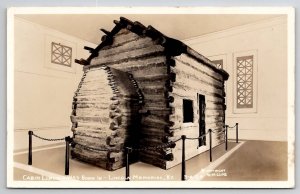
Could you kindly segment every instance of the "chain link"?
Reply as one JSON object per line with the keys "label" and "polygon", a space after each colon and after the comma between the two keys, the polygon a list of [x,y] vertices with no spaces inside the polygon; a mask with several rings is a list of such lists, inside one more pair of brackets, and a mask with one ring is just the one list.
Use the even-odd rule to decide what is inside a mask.
{"label": "chain link", "polygon": [[191,138],[186,137],[187,140],[194,140],[202,138],[202,136],[199,137]]}
{"label": "chain link", "polygon": [[172,142],[174,142],[175,143],[181,140],[182,138],[180,136],[180,138]]}
{"label": "chain link", "polygon": [[217,130],[215,129],[216,130],[212,130],[212,133],[218,134],[223,133],[226,131],[224,130],[223,130],[219,132],[216,133]]}
{"label": "chain link", "polygon": [[[134,151],[142,151],[151,150],[153,151],[162,149],[166,148],[170,148],[175,142],[171,141],[173,142],[170,142],[156,146],[152,146],[141,148],[130,148]],[[179,141],[181,138],[178,140],[175,141]]]}
{"label": "chain link", "polygon": [[180,128],[182,127],[175,127],[177,128],[172,128],[172,130],[182,129]]}
{"label": "chain link", "polygon": [[37,135],[33,133],[32,134],[32,135],[40,139],[47,141],[62,141],[66,139],[64,138],[45,138]]}
{"label": "chain link", "polygon": [[95,148],[84,145],[73,141],[72,143],[74,146],[78,145],[83,148],[86,149],[94,151],[108,151],[117,152],[124,151],[124,149],[106,149],[108,148],[103,149]]}
{"label": "chain link", "polygon": [[[151,151],[155,150],[159,150],[164,148],[168,148],[171,147],[173,143],[176,143],[174,142],[170,142],[168,143],[156,146],[153,146],[141,148],[135,148],[127,147],[133,151],[140,151],[153,150]],[[125,149],[108,149],[106,148],[102,149],[90,147],[76,142],[73,142],[73,144],[74,146],[79,145],[79,146],[89,150],[96,151],[111,151],[116,152],[125,151]]]}
{"label": "chain link", "polygon": [[187,138],[185,139],[192,140],[201,139],[206,136],[209,132],[208,130],[206,133],[198,137],[192,138],[185,137]]}
{"label": "chain link", "polygon": [[225,132],[225,130],[223,130],[217,133],[216,134],[226,133]]}
{"label": "chain link", "polygon": [[238,125],[236,123],[235,125],[231,127],[228,125],[226,126],[229,128],[234,128]]}

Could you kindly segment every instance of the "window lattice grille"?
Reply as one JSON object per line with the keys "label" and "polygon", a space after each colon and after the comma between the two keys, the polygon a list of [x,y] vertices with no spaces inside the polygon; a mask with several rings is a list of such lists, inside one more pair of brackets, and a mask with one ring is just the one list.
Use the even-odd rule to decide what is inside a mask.
{"label": "window lattice grille", "polygon": [[237,57],[237,104],[237,108],[253,108],[253,55],[249,56],[247,56]]}
{"label": "window lattice grille", "polygon": [[57,64],[66,66],[71,67],[72,55],[72,48],[64,45],[62,45],[59,43],[52,42],[51,47],[51,62]]}
{"label": "window lattice grille", "polygon": [[218,60],[214,60],[211,62],[215,64],[217,68],[222,69],[223,69],[223,60],[222,59]]}

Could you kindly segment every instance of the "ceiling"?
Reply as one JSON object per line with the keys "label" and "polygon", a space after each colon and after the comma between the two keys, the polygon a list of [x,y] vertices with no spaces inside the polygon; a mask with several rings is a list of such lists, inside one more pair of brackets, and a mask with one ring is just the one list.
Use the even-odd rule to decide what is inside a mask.
{"label": "ceiling", "polygon": [[[177,39],[182,40],[210,33],[227,29],[238,26],[256,22],[258,21],[281,16],[279,15],[244,15],[246,14],[238,15],[204,14],[187,14],[177,15],[171,14],[161,15],[157,14],[153,15],[149,14],[141,15],[126,15],[121,15],[133,21],[138,21],[146,26],[151,25],[166,35]],[[114,26],[113,20],[119,20],[120,15],[109,14],[71,14],[67,15],[59,14],[53,14],[49,15],[45,14],[34,14],[30,15],[29,14],[16,15],[16,16],[62,32],[96,44],[98,44],[103,33],[98,29],[103,28],[110,31]]]}

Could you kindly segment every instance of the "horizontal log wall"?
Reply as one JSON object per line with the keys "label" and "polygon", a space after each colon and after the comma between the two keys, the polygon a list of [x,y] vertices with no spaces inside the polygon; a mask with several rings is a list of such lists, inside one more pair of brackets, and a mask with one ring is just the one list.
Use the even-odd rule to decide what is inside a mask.
{"label": "horizontal log wall", "polygon": [[[224,80],[220,74],[205,66],[184,54],[181,55],[175,58],[176,64],[170,71],[176,74],[176,81],[172,83],[173,90],[171,94],[174,98],[174,102],[170,104],[174,111],[170,116],[170,121],[176,123],[168,131],[172,131],[171,135],[168,137],[169,141],[175,140],[181,137],[181,135],[185,135],[188,137],[199,137],[199,107],[197,99],[197,93],[205,96],[206,109],[205,112],[206,132],[210,129],[220,131],[222,131],[225,120],[225,103]],[[198,147],[199,145],[198,140],[186,140],[186,160],[196,155],[209,149],[209,138],[207,135],[206,142],[207,146]],[[183,123],[183,99],[189,99],[193,101],[193,107],[194,119],[193,123]],[[167,162],[167,168],[169,168],[180,163],[181,163],[182,147],[182,141],[178,141],[176,146],[172,151],[175,160]],[[212,139],[213,139],[212,143],[214,147],[219,144],[224,140],[224,133],[213,133]]]}
{"label": "horizontal log wall", "polygon": [[[73,124],[74,142],[78,144],[71,150],[72,157],[99,166],[108,170],[114,170],[124,166],[124,145],[132,145],[136,133],[135,131],[139,122],[139,118],[138,114],[139,108],[138,99],[127,92],[120,87],[121,84],[116,81],[113,74],[110,69],[104,66],[95,66],[85,70],[84,74],[80,83],[78,89],[75,93],[73,104],[73,111],[71,116],[71,120]],[[107,151],[99,151],[94,149],[103,149]],[[87,148],[82,146],[87,146]]]}
{"label": "horizontal log wall", "polygon": [[[83,68],[89,72],[81,86],[81,90],[77,91],[76,95],[77,114],[86,116],[82,117],[76,115],[74,119],[77,135],[86,137],[77,139],[84,144],[93,140],[91,146],[100,147],[121,146],[132,140],[126,130],[131,127],[133,123],[141,123],[134,135],[139,141],[133,144],[137,147],[157,146],[167,142],[177,140],[182,134],[192,138],[199,136],[197,93],[205,95],[206,105],[206,131],[210,128],[221,131],[225,121],[225,102],[224,81],[223,77],[212,69],[205,66],[184,54],[178,57],[166,56],[165,48],[155,43],[151,38],[139,36],[124,29],[114,36],[112,45],[106,46],[100,50],[97,57],[93,58],[89,66]],[[133,106],[129,96],[122,96],[123,102],[115,97],[117,91],[103,88],[98,84],[104,75],[96,71],[103,65],[127,72],[132,74],[142,92],[144,104],[141,111],[138,106]],[[139,159],[144,162],[158,166],[165,169],[169,168],[181,162],[181,141],[179,141],[174,149],[147,150],[139,152]],[[120,153],[108,154],[105,162],[93,153],[86,152],[82,154],[76,147],[73,155],[89,162],[97,160],[97,165],[111,169],[120,167],[125,156]],[[193,100],[194,110],[194,123],[183,123],[183,111],[182,102],[183,98]],[[197,149],[198,141],[186,140],[186,160],[208,149],[207,145]],[[218,145],[223,138],[223,134],[217,135],[213,134],[213,146]],[[101,84],[111,86],[116,83],[104,79]],[[109,128],[109,133],[97,132]],[[100,115],[108,115],[108,118],[99,118]],[[120,121],[119,113],[121,109],[123,113]],[[103,96],[112,96],[104,99]],[[105,108],[109,107],[107,114]],[[137,114],[138,110],[143,113]],[[93,108],[97,109],[91,113]],[[122,140],[116,137],[123,137]],[[96,125],[101,122],[101,126]]]}
{"label": "horizontal log wall", "polygon": [[[144,99],[143,111],[149,114],[141,114],[141,125],[138,132],[140,141],[138,147],[156,146],[163,144],[165,134],[165,128],[173,125],[169,121],[169,116],[171,112],[171,108],[169,107],[168,90],[166,87],[166,83],[170,80],[166,58],[164,54],[164,47],[157,44],[149,37],[142,37],[126,30],[123,30],[114,36],[113,44],[99,51],[99,55],[91,61],[91,66],[108,65],[109,67],[124,71],[132,74],[142,92]],[[162,168],[166,168],[166,159],[167,151],[161,150],[155,151],[142,151],[139,153],[141,161],[158,166]]]}

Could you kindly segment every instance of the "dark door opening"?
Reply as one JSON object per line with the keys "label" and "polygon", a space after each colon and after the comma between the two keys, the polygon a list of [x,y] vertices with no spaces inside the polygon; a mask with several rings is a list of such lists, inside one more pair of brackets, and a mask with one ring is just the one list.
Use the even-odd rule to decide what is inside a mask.
{"label": "dark door opening", "polygon": [[[198,94],[198,98],[199,112],[199,137],[205,134],[205,111],[206,107],[205,100],[205,96],[200,94]],[[206,145],[206,136],[202,137],[204,138],[199,138],[199,147],[202,146]]]}

